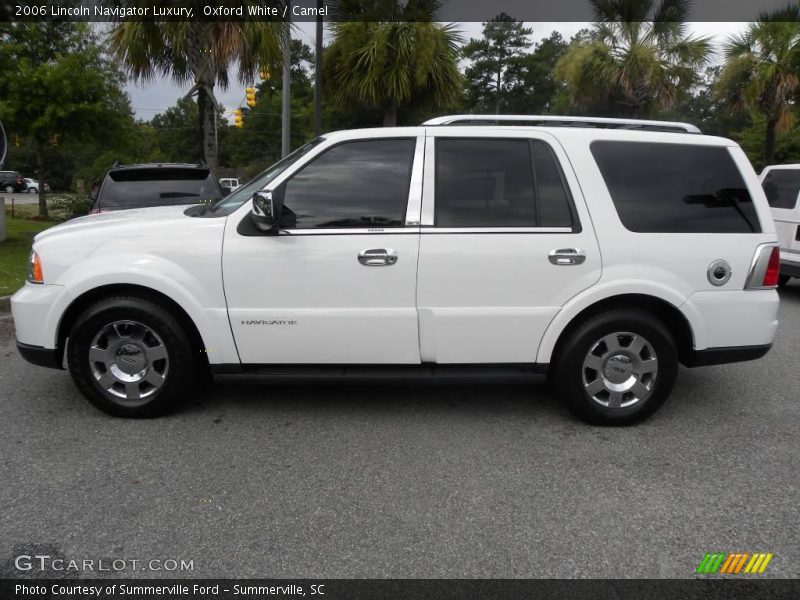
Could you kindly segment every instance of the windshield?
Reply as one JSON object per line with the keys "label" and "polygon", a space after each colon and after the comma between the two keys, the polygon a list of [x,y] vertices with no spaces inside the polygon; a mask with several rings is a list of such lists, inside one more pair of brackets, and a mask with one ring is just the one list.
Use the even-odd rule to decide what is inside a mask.
{"label": "windshield", "polygon": [[258,175],[249,183],[236,189],[233,193],[223,199],[211,208],[211,212],[220,215],[229,215],[252,197],[253,193],[263,189],[287,168],[298,160],[319,144],[325,140],[319,137],[297,149]]}

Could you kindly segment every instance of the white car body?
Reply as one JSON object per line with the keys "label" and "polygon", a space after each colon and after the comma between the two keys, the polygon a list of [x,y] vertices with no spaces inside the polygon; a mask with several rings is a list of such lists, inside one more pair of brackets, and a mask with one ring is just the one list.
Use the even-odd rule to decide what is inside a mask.
{"label": "white car body", "polygon": [[[405,227],[282,231],[280,235],[242,235],[236,230],[250,215],[253,201],[246,201],[226,217],[201,218],[185,216],[186,206],[131,210],[79,218],[38,234],[33,248],[41,260],[44,284],[28,283],[11,298],[19,344],[51,352],[59,367],[67,334],[63,322],[75,317],[75,308],[105,289],[148,288],[167,298],[184,311],[200,335],[209,364],[219,371],[239,370],[258,365],[404,365],[525,364],[546,371],[559,341],[585,310],[623,299],[629,304],[659,302],[682,317],[689,332],[680,356],[686,365],[725,362],[717,358],[701,359],[700,355],[751,348],[768,348],[776,332],[778,299],[775,289],[745,289],[760,247],[778,240],[759,180],[742,150],[730,140],[693,134],[562,127],[523,127],[426,126],[333,132],[267,186],[273,190],[330,148],[345,141],[414,136],[415,143]],[[750,234],[643,234],[624,228],[589,146],[594,140],[643,141],[727,148],[752,197],[762,231]],[[551,147],[563,171],[581,227],[578,232],[565,228],[462,228],[445,231],[434,227],[434,141],[439,137],[539,139]],[[390,247],[399,258],[390,268],[366,268],[355,259],[361,250]],[[550,263],[548,253],[559,248],[580,248],[587,258],[582,264],[563,266]],[[730,280],[720,286],[710,283],[708,267],[718,259],[730,263]]]}
{"label": "white car body", "polygon": [[[780,244],[781,266],[781,273],[791,277],[800,277],[800,204],[798,196],[800,192],[800,183],[796,188],[792,186],[791,194],[792,198],[778,206],[772,206],[771,210],[775,223],[776,230]],[[763,186],[770,174],[776,175],[790,172],[800,177],[800,164],[767,166],[762,172],[760,178]]]}

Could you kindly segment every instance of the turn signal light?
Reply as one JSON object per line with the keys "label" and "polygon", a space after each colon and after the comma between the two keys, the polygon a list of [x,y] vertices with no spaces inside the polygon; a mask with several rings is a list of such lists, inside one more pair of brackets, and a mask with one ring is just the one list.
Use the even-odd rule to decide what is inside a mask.
{"label": "turn signal light", "polygon": [[29,266],[28,281],[32,283],[36,283],[43,284],[43,273],[40,258],[36,252],[32,252],[31,254]]}

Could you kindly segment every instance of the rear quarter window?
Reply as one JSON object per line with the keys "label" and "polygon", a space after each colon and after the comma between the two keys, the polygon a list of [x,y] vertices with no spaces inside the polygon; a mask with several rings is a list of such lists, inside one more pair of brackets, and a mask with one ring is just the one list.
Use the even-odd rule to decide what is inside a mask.
{"label": "rear quarter window", "polygon": [[776,169],[768,172],[763,180],[762,185],[769,204],[772,208],[785,209],[793,209],[797,206],[798,193],[800,193],[800,169]]}
{"label": "rear quarter window", "polygon": [[591,151],[603,177],[622,224],[630,231],[648,233],[751,233],[762,231],[750,194],[732,157],[726,147],[698,146],[680,144],[618,141],[596,141],[591,144]]}

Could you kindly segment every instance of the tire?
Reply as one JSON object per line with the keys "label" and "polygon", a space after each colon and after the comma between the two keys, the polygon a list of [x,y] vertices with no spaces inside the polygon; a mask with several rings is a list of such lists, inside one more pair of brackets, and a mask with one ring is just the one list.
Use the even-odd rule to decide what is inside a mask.
{"label": "tire", "polygon": [[779,275],[778,283],[778,287],[785,287],[791,278],[790,276],[786,275]]}
{"label": "tire", "polygon": [[10,185],[6,185],[4,188],[4,191],[9,194],[14,193],[14,187]]}
{"label": "tire", "polygon": [[71,330],[67,351],[68,366],[75,385],[92,404],[104,412],[117,417],[144,418],[162,415],[193,392],[195,385],[197,364],[189,337],[178,321],[171,313],[148,299],[132,296],[115,296],[100,300],[87,309],[79,316]]}
{"label": "tire", "polygon": [[28,193],[35,194],[39,193],[38,192],[38,189],[33,187],[28,189]]}
{"label": "tire", "polygon": [[600,425],[628,425],[642,421],[654,413],[666,400],[674,385],[678,369],[678,352],[675,342],[665,325],[650,313],[635,309],[614,309],[594,316],[574,330],[559,348],[551,374],[553,385],[557,395],[576,416],[589,423]]}

